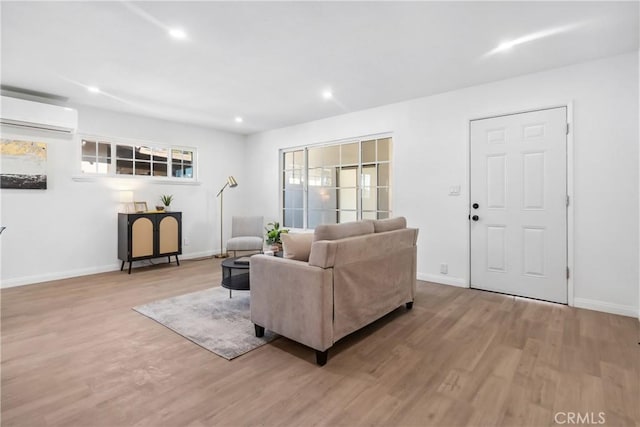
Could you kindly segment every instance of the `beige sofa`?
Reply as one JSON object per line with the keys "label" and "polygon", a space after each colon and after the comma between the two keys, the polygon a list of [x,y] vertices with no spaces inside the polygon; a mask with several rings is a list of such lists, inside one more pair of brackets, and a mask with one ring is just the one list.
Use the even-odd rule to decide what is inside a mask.
{"label": "beige sofa", "polygon": [[386,220],[364,221],[316,227],[308,262],[257,254],[251,258],[250,272],[251,282],[251,320],[255,325],[256,336],[262,336],[266,329],[306,345],[316,350],[316,360],[319,365],[326,364],[328,349],[338,340],[376,320],[404,304],[411,310],[414,298],[416,281],[416,245],[418,229],[406,228],[406,218],[400,217]]}

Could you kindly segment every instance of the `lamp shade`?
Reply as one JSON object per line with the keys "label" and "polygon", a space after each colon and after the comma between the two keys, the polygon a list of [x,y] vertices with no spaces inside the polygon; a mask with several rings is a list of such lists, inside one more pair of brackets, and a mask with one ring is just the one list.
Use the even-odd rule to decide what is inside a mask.
{"label": "lamp shade", "polygon": [[229,187],[233,188],[237,186],[238,184],[234,177],[233,176],[229,176],[227,181],[229,186]]}
{"label": "lamp shade", "polygon": [[132,203],[134,200],[134,195],[133,191],[126,190],[122,190],[120,191],[119,192],[119,202],[122,203]]}

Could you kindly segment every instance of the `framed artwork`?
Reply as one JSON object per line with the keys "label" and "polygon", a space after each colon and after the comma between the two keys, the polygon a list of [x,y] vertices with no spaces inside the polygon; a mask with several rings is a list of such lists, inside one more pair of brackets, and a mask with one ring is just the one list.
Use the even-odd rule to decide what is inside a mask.
{"label": "framed artwork", "polygon": [[122,203],[121,205],[120,212],[123,213],[135,213],[135,206],[133,202],[130,202],[126,203]]}
{"label": "framed artwork", "polygon": [[46,161],[47,159],[47,143],[4,139],[0,139],[0,188],[7,189],[47,189]]}
{"label": "framed artwork", "polygon": [[134,202],[134,209],[135,213],[140,213],[145,212],[148,210],[146,202]]}

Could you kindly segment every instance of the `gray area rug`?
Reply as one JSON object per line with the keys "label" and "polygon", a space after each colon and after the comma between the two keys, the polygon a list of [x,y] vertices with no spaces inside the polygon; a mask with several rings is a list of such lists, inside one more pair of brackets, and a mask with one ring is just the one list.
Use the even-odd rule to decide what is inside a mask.
{"label": "gray area rug", "polygon": [[132,308],[136,311],[154,320],[208,350],[230,360],[261,346],[275,339],[279,336],[266,331],[264,337],[260,338],[255,337],[254,325],[250,320],[250,293],[246,291],[233,291],[233,298],[229,298],[229,292],[226,288],[216,287],[213,288],[153,302]]}

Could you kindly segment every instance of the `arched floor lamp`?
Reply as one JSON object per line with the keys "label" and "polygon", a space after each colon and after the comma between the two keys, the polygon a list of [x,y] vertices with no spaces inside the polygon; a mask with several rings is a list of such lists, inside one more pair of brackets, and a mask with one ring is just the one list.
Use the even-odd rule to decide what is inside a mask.
{"label": "arched floor lamp", "polygon": [[227,181],[218,193],[216,197],[220,196],[220,227],[221,231],[220,236],[220,253],[217,255],[215,255],[215,258],[226,258],[230,255],[224,251],[223,242],[223,191],[228,187],[235,188],[238,184],[233,176],[229,176]]}

